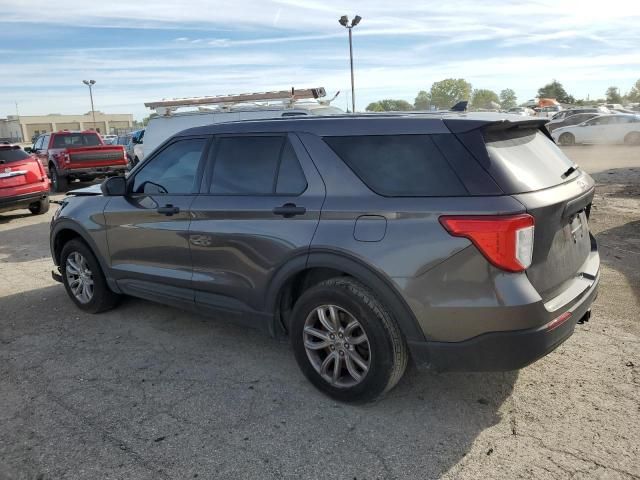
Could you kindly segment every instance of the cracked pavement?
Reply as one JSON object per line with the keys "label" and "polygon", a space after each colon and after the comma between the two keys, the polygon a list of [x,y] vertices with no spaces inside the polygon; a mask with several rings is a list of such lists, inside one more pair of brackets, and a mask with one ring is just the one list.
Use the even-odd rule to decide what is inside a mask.
{"label": "cracked pavement", "polygon": [[519,372],[476,374],[439,374],[411,369],[397,387],[379,401],[362,406],[342,405],[319,394],[300,374],[288,345],[219,318],[211,319],[137,299],[126,299],[118,309],[98,316],[87,315],[74,308],[62,287],[51,280],[47,233],[51,213],[38,217],[19,211],[0,214],[0,479],[344,478],[349,479],[441,478],[457,479],[640,478],[640,150],[627,147],[572,147],[566,152],[599,181],[590,224],[601,246],[602,283],[591,321],[577,327],[575,334],[551,355]]}

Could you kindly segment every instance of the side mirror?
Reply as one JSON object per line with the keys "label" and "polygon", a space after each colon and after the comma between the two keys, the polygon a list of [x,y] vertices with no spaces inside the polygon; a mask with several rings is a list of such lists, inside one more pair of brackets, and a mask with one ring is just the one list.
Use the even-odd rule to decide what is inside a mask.
{"label": "side mirror", "polygon": [[125,177],[119,176],[114,176],[106,179],[101,185],[101,190],[104,196],[124,196],[126,193],[126,181]]}
{"label": "side mirror", "polygon": [[24,147],[24,151],[27,153],[35,153],[33,149],[31,148],[33,147]]}

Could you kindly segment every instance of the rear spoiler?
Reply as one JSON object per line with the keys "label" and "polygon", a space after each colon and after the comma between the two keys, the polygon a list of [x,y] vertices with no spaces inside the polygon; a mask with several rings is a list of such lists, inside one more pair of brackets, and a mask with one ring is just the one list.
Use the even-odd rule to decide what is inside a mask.
{"label": "rear spoiler", "polygon": [[474,130],[481,129],[485,131],[494,131],[514,129],[538,129],[551,139],[551,135],[544,126],[548,121],[548,119],[534,118],[513,119],[509,118],[505,118],[497,120],[467,118],[463,120],[455,118],[450,119],[444,118],[443,120],[448,129],[455,134],[467,133]]}

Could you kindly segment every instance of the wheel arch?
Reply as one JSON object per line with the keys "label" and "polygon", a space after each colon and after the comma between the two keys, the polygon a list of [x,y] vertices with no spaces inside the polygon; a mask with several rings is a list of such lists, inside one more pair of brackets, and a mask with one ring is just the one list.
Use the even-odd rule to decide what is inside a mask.
{"label": "wheel arch", "polygon": [[390,278],[383,273],[373,268],[360,259],[346,252],[327,249],[312,250],[306,257],[302,255],[292,259],[279,269],[272,279],[266,293],[265,310],[273,315],[273,324],[270,330],[275,334],[286,334],[288,324],[287,307],[291,308],[296,299],[308,288],[326,279],[338,276],[349,276],[359,281],[372,290],[390,312],[408,341],[425,341],[425,337],[413,313]]}

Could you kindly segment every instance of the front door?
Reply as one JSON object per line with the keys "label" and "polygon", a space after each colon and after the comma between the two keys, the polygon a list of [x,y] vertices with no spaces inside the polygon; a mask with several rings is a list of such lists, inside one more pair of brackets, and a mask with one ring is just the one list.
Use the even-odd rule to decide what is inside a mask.
{"label": "front door", "polygon": [[251,134],[231,136],[223,135],[217,137],[208,164],[202,193],[192,205],[193,218],[189,232],[194,269],[193,281],[196,303],[203,307],[239,313],[250,322],[259,322],[264,305],[265,291],[274,273],[289,260],[297,256],[306,256],[318,223],[325,192],[322,180],[297,136],[276,134],[262,135]]}
{"label": "front door", "polygon": [[188,232],[191,219],[191,207],[201,180],[201,175],[208,139],[201,137],[189,137],[175,140],[153,156],[130,177],[127,183],[129,193],[125,196],[111,198],[104,211],[112,272],[122,290],[133,295],[174,304],[182,302],[193,303],[193,292],[191,284],[192,268],[188,239]]}

